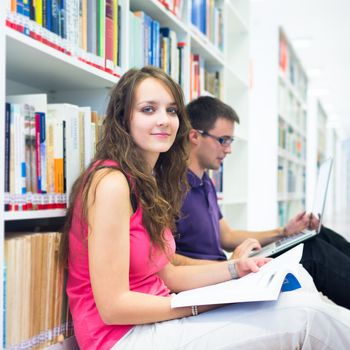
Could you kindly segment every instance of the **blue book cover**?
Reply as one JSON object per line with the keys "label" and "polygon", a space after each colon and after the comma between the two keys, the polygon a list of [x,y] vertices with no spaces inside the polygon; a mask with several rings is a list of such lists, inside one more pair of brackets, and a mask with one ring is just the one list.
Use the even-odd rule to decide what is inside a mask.
{"label": "blue book cover", "polygon": [[285,278],[282,285],[281,290],[282,292],[293,291],[293,290],[301,288],[301,286],[299,282],[295,276],[291,273],[288,273]]}

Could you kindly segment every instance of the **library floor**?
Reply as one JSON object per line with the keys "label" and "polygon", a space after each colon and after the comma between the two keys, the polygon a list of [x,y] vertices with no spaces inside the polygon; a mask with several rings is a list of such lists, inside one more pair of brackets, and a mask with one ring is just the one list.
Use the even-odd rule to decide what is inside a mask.
{"label": "library floor", "polygon": [[324,225],[334,230],[345,237],[349,242],[350,240],[350,206],[349,204],[349,208],[342,211],[334,214],[330,219],[330,217],[326,218]]}

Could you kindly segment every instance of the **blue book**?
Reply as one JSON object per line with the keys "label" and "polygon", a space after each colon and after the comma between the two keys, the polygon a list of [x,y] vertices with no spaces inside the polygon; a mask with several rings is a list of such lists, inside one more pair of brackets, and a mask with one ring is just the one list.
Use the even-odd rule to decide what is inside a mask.
{"label": "blue book", "polygon": [[52,17],[51,13],[52,5],[52,1],[55,1],[53,0],[47,0],[43,2],[47,3],[46,4],[45,18],[46,22],[46,29],[50,30],[51,32],[52,28]]}
{"label": "blue book", "polygon": [[154,20],[152,20],[152,55],[151,53],[152,61],[152,65],[159,67],[159,52],[160,48],[159,41],[159,33],[160,25],[158,21]]}

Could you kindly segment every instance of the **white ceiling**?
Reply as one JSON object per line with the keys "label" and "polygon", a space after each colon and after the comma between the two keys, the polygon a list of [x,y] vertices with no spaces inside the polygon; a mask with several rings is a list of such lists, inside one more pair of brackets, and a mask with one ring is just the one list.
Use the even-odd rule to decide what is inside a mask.
{"label": "white ceiling", "polygon": [[291,41],[309,77],[313,92],[318,94],[321,102],[330,119],[343,139],[350,138],[350,0],[250,0],[254,2],[259,2],[260,6],[271,6],[271,16],[276,16],[283,27],[288,37]]}

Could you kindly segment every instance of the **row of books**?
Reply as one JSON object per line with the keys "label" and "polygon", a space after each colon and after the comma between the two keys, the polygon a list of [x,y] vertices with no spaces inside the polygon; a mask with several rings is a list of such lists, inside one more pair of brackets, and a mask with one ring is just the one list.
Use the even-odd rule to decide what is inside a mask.
{"label": "row of books", "polygon": [[306,111],[303,107],[300,102],[289,90],[281,80],[279,83],[278,95],[279,113],[286,119],[292,123],[301,130],[306,130]]}
{"label": "row of books", "polygon": [[161,68],[177,82],[183,87],[184,77],[183,47],[187,44],[178,41],[176,32],[167,27],[160,28],[160,23],[144,12],[143,11],[129,12],[130,24],[130,36],[132,44],[129,47],[130,66],[139,68],[143,66],[150,65],[156,66]]}
{"label": "row of books", "polygon": [[190,54],[190,100],[200,97],[199,96],[208,94],[220,98],[221,94],[221,76],[219,71],[212,71],[205,67],[205,61],[200,55],[196,54]]}
{"label": "row of books", "polygon": [[305,171],[305,167],[296,165],[290,162],[286,162],[279,158],[278,171],[278,193],[279,195],[295,193],[305,193],[306,178]]}
{"label": "row of books", "polygon": [[7,97],[5,121],[5,210],[20,210],[64,208],[73,182],[88,165],[95,154],[95,147],[101,135],[102,117],[88,107],[80,107],[69,104],[48,104],[46,94],[33,94],[31,95],[19,95]]}
{"label": "row of books", "polygon": [[290,125],[286,124],[283,120],[279,119],[278,132],[278,144],[280,148],[287,151],[291,155],[299,159],[305,160],[306,156],[306,141],[305,137],[294,131],[294,130]]}
{"label": "row of books", "polygon": [[191,23],[202,33],[207,36],[212,43],[222,51],[224,46],[223,39],[223,13],[218,1],[212,0],[192,0],[191,17]]}
{"label": "row of books", "polygon": [[282,73],[291,83],[297,90],[300,95],[306,101],[307,89],[307,78],[305,73],[296,57],[293,52],[286,38],[282,35],[280,35],[279,48],[279,66]]}
{"label": "row of books", "polygon": [[117,0],[74,0],[70,1],[58,0],[50,0],[22,1],[9,1],[6,22],[8,26],[64,53],[77,57],[82,61],[118,76],[120,75],[120,53],[121,33],[120,24],[121,8]]}
{"label": "row of books", "polygon": [[43,349],[72,335],[73,331],[65,290],[65,276],[63,268],[59,261],[59,250],[61,234],[56,232],[48,232],[46,233],[7,233],[5,239],[5,261],[6,267],[4,283],[5,298],[4,303],[4,336],[3,343],[5,349]]}

